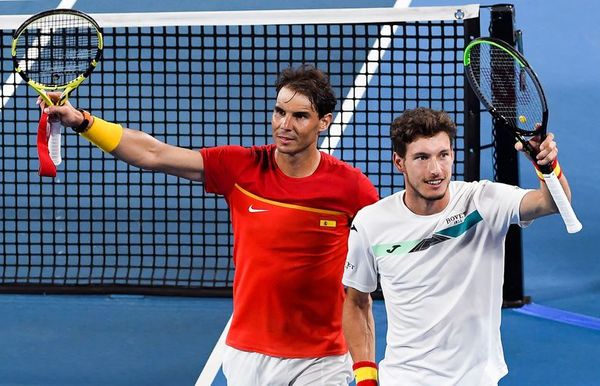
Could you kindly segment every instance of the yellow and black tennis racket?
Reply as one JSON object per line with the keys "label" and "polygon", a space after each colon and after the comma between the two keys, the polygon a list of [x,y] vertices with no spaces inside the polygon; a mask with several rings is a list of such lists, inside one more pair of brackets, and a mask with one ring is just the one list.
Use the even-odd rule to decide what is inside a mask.
{"label": "yellow and black tennis racket", "polygon": [[[46,105],[55,105],[45,92],[52,91],[63,91],[56,105],[64,104],[70,93],[80,85],[91,73],[98,63],[102,55],[103,41],[101,30],[97,23],[89,16],[79,11],[68,9],[55,9],[36,14],[24,22],[14,33],[12,45],[12,57],[16,72],[40,95]],[[40,156],[40,175],[56,175],[55,165],[61,164],[61,146],[60,123],[48,118],[43,112],[38,130],[38,152]],[[49,167],[42,161],[49,156],[52,162]],[[40,152],[40,145],[45,151]]]}
{"label": "yellow and black tennis racket", "polygon": [[[540,136],[543,140],[546,134],[548,118],[548,110],[545,95],[537,76],[522,54],[502,40],[491,38],[478,38],[468,44],[464,52],[464,63],[466,76],[475,94],[496,120],[500,121],[501,125],[512,132],[515,139],[522,143],[524,150],[528,153],[532,160],[536,159],[537,152],[526,139],[526,137]],[[567,197],[551,165],[536,165],[542,173],[545,182],[557,206],[569,233],[575,233],[582,229],[582,225],[577,218]]]}

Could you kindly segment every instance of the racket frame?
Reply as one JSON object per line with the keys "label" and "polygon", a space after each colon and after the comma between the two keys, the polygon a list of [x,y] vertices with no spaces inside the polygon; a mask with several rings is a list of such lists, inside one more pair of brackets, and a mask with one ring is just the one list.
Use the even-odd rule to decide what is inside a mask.
{"label": "racket frame", "polygon": [[[465,49],[463,62],[468,81],[472,89],[476,94],[482,103],[494,117],[520,134],[532,136],[541,134],[545,135],[547,129],[548,115],[548,111],[546,97],[538,77],[522,54],[505,42],[499,39],[493,38],[477,38],[470,42]],[[534,130],[529,130],[521,128],[516,120],[509,120],[499,112],[481,91],[475,75],[470,64],[470,54],[473,47],[482,44],[489,44],[498,48],[504,51],[515,59],[522,69],[528,73],[539,95],[542,108],[542,117],[541,122],[536,122],[540,125]]]}
{"label": "racket frame", "polygon": [[[37,92],[47,105],[62,105],[66,100],[71,92],[79,86],[91,73],[95,68],[101,59],[104,45],[102,33],[101,29],[95,20],[87,14],[76,10],[59,8],[42,12],[34,15],[22,23],[13,35],[13,39],[11,49],[11,53],[15,71],[20,75],[23,80]],[[66,14],[73,15],[85,19],[95,28],[98,39],[98,49],[95,56],[90,62],[87,69],[81,74],[74,79],[64,84],[51,86],[40,83],[32,79],[27,73],[27,69],[22,67],[20,61],[16,56],[17,52],[17,44],[21,35],[31,24],[43,18],[54,15],[63,15]],[[56,104],[47,96],[46,91],[56,91],[63,90],[59,99]]]}
{"label": "racket frame", "polygon": [[[524,135],[534,136],[539,135],[544,138],[546,133],[548,118],[548,111],[546,99],[543,89],[536,74],[521,53],[502,40],[494,38],[485,37],[475,39],[468,44],[464,51],[464,62],[465,74],[471,88],[496,121],[513,135],[516,141],[520,142],[525,150],[535,163],[537,152],[525,138]],[[471,66],[471,51],[476,45],[489,44],[502,50],[514,58],[521,68],[528,73],[539,94],[542,110],[542,121],[533,131],[520,128],[515,119],[508,119],[497,110],[483,93]],[[579,221],[558,179],[550,165],[536,165],[542,174],[547,187],[555,203],[569,233],[575,233],[582,229],[582,225]]]}
{"label": "racket frame", "polygon": [[[36,14],[24,21],[13,35],[13,39],[11,47],[11,54],[15,70],[27,84],[37,92],[47,106],[62,105],[66,102],[71,92],[77,88],[93,71],[101,59],[104,45],[101,28],[93,18],[86,14],[77,10],[60,8],[46,11]],[[39,20],[54,15],[70,15],[84,19],[94,28],[97,36],[98,43],[96,54],[89,64],[85,71],[69,82],[62,84],[49,86],[33,80],[27,73],[27,66],[22,66],[22,59],[17,58],[17,48],[20,37],[31,25]],[[61,136],[60,132],[61,126],[59,121],[48,120],[47,136],[49,140],[49,149],[51,158],[55,165],[59,165],[62,161],[61,154]],[[54,102],[48,97],[47,92],[63,90],[58,100]]]}

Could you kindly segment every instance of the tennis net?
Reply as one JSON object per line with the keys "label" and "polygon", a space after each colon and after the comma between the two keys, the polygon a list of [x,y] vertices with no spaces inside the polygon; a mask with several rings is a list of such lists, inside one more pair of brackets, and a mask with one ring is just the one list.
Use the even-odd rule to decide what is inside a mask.
{"label": "tennis net", "polygon": [[[270,142],[270,115],[276,98],[274,84],[279,70],[290,65],[312,63],[328,73],[339,100],[332,128],[321,139],[320,148],[362,169],[385,197],[403,186],[402,176],[393,170],[388,129],[393,117],[410,107],[426,106],[447,111],[458,125],[455,178],[467,180],[478,179],[479,106],[464,82],[462,59],[465,42],[479,35],[479,7],[474,5],[452,7],[351,9],[135,14],[92,14],[104,30],[105,50],[99,67],[70,98],[74,104],[108,120],[144,131],[171,144],[195,149],[226,144],[252,145]],[[228,210],[222,198],[204,192],[202,185],[158,173],[144,172],[112,158],[74,135],[63,136],[63,162],[58,168],[58,176],[52,180],[39,177],[34,133],[39,115],[34,93],[14,76],[10,55],[3,55],[0,65],[3,80],[1,118],[2,124],[0,168],[0,291],[29,292],[141,293],[207,295],[229,294],[233,282],[232,241]],[[0,16],[0,33],[6,53],[13,31],[28,16]]]}

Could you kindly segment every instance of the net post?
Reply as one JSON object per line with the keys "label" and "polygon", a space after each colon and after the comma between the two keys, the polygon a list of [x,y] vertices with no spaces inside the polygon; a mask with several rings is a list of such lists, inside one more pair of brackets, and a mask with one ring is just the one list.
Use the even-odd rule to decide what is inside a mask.
{"label": "net post", "polygon": [[[464,129],[464,164],[464,177],[465,181],[475,181],[480,179],[480,130],[480,102],[465,78],[464,91],[465,124]],[[480,17],[465,20],[464,26],[465,42],[465,48],[472,39],[480,37]]]}
{"label": "net post", "polygon": [[[503,295],[503,307],[514,308],[520,307],[530,302],[530,297],[524,295],[523,257],[522,246],[522,234],[521,229],[518,225],[512,224],[509,229],[505,242],[505,265]],[[495,171],[496,181],[513,185],[519,185],[519,172],[518,155],[514,147],[514,140],[507,129],[500,127],[501,122],[495,121],[494,127]],[[516,43],[515,18],[515,10],[513,4],[498,4],[491,7],[490,28],[490,36],[504,40],[513,47]]]}

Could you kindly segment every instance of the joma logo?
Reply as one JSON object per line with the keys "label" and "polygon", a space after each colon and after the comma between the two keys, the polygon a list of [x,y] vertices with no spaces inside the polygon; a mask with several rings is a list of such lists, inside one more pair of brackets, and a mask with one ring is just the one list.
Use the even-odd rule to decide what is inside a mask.
{"label": "joma logo", "polygon": [[395,245],[394,245],[389,249],[386,250],[387,253],[393,253],[397,248],[401,247],[401,244],[397,244]]}

